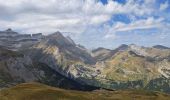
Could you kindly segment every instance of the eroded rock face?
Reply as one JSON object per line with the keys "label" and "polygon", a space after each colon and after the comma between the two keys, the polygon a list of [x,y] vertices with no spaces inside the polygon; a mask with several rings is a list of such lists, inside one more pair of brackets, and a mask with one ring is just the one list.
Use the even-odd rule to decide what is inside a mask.
{"label": "eroded rock face", "polygon": [[[7,86],[11,84],[16,84],[22,82],[24,82],[37,81],[39,77],[43,77],[45,75],[41,74],[44,72],[40,70],[35,70],[34,66],[31,59],[29,59],[31,58],[20,53],[13,51],[11,51],[1,47],[0,50],[0,72],[1,74],[0,81],[1,79],[0,83],[3,87],[3,85],[6,86]],[[36,75],[35,74],[35,73],[40,73]]]}
{"label": "eroded rock face", "polygon": [[42,33],[32,34],[20,34],[16,32],[11,29],[8,29],[4,31],[0,31],[0,46],[4,46],[9,49],[12,50],[18,51],[16,50],[21,49],[26,47],[27,48],[32,45],[36,43],[41,40],[44,36],[43,37]]}
{"label": "eroded rock face", "polygon": [[10,58],[6,61],[7,65],[8,66],[6,66],[8,70],[6,71],[10,71],[7,73],[10,73],[14,79],[15,78],[17,77],[20,78],[22,80],[24,80],[26,82],[34,80],[36,80],[36,78],[31,71],[28,71],[33,69],[27,67],[33,66],[32,63],[31,59],[28,57],[24,57],[22,58]]}
{"label": "eroded rock face", "polygon": [[30,82],[34,82],[36,81],[47,84],[48,85],[65,88],[67,89],[86,90],[91,90],[96,89],[96,87],[85,85],[83,85],[66,77],[59,73],[55,70],[50,67],[44,63],[37,62],[33,60],[28,56],[24,55],[21,53],[17,51],[12,51],[4,48],[0,48],[0,89],[3,88],[8,87],[21,83]]}
{"label": "eroded rock face", "polygon": [[[38,62],[44,63],[48,65],[51,68],[61,74],[71,79],[75,79],[76,80],[79,78],[84,78],[86,75],[88,78],[92,78],[92,73],[95,71],[93,71],[91,66],[94,66],[96,61],[95,60],[85,48],[83,49],[76,45],[74,42],[67,38],[62,35],[61,33],[57,32],[48,36],[43,40],[33,46],[28,50],[30,52],[27,52],[30,57]],[[83,82],[82,84],[84,84]]]}

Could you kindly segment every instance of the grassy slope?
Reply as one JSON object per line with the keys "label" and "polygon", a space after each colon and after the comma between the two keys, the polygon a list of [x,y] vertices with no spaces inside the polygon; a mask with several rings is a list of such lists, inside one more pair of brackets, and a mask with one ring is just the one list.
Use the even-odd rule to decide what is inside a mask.
{"label": "grassy slope", "polygon": [[124,99],[129,100],[169,100],[170,96],[170,95],[160,93],[156,92],[141,91],[137,90],[136,91],[132,90],[118,91],[111,91],[101,90],[89,92],[77,91],[71,90],[67,90],[51,87],[42,84],[36,83],[24,83],[26,84],[21,84],[11,88],[2,90],[0,92],[0,100],[126,100]]}

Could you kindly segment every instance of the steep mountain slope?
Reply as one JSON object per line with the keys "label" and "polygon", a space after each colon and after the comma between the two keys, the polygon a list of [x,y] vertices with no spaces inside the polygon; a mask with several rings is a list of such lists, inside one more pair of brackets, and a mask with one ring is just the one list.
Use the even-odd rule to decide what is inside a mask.
{"label": "steep mountain slope", "polygon": [[[23,52],[29,53],[27,54],[35,61],[39,62],[44,63],[54,70],[63,75],[72,79],[79,79],[79,81],[83,80],[83,78],[87,79],[92,77],[92,73],[94,73],[94,71],[90,69],[92,69],[96,61],[93,58],[88,52],[85,48],[80,47],[79,45],[75,45],[75,43],[71,42],[66,38],[59,32],[57,32],[48,36],[44,39],[29,49]],[[82,82],[83,84],[85,83],[83,82]],[[86,77],[88,78],[85,78]]]}
{"label": "steep mountain slope", "polygon": [[[23,55],[23,54],[13,51],[8,50],[2,47],[0,47],[0,75],[1,73],[0,78],[0,86],[2,87],[7,86],[11,84],[17,84],[15,83],[26,81],[26,82],[31,80],[35,80],[38,78],[34,77],[33,70],[30,66],[32,66],[32,62],[30,58],[26,56]],[[32,72],[30,71],[31,69],[32,71]]]}
{"label": "steep mountain slope", "polygon": [[[142,47],[134,45],[129,45],[127,49],[116,52],[112,57],[104,61],[100,62],[98,62],[98,68],[100,68],[100,70],[101,74],[97,76],[99,80],[103,85],[104,87],[117,89],[118,88],[144,88],[161,91],[170,92],[170,66],[170,59],[169,61],[170,50],[163,49],[150,48]],[[101,70],[101,63],[103,67]],[[162,83],[159,82],[163,81],[162,82]]]}
{"label": "steep mountain slope", "polygon": [[16,84],[27,82],[31,82],[35,81],[47,84],[48,85],[64,88],[69,89],[87,90],[91,90],[96,89],[96,87],[84,85],[81,85],[81,84],[70,79],[58,73],[47,65],[43,63],[40,63],[33,61],[32,60],[29,56],[26,56],[16,51],[12,51],[7,49],[3,47],[0,47],[0,88],[3,88],[12,86]]}
{"label": "steep mountain slope", "polygon": [[106,49],[101,47],[99,48],[98,48],[94,50],[92,50],[92,55],[94,58],[95,59],[98,61],[101,61],[106,59],[112,56],[112,54],[111,56],[112,50],[108,49]]}
{"label": "steep mountain slope", "polygon": [[170,96],[170,95],[157,92],[152,92],[140,90],[136,90],[112,91],[100,90],[89,92],[77,91],[69,90],[65,90],[58,88],[50,87],[42,84],[34,83],[27,83],[25,84],[21,84],[11,88],[2,90],[0,92],[0,96],[1,100],[124,100],[126,97],[126,100],[169,100]]}
{"label": "steep mountain slope", "polygon": [[101,47],[96,49],[92,50],[92,55],[96,61],[103,61],[110,58],[116,53],[120,51],[124,51],[124,50],[128,49],[128,45],[123,44],[121,45],[117,48],[113,50],[104,48]]}
{"label": "steep mountain slope", "polygon": [[[69,38],[69,41],[67,37],[66,39],[60,32],[55,32],[57,33],[54,33],[48,36],[37,44],[32,47],[32,49],[38,50],[40,51],[41,49],[43,52],[43,49],[45,54],[45,50],[47,54],[49,54],[53,52],[54,56],[60,53],[60,55],[66,56],[65,57],[66,59],[70,61],[85,62],[83,63],[91,64],[95,64],[95,61],[91,56],[86,50],[82,49],[76,45],[72,40],[71,43]],[[35,50],[31,50],[33,51]]]}

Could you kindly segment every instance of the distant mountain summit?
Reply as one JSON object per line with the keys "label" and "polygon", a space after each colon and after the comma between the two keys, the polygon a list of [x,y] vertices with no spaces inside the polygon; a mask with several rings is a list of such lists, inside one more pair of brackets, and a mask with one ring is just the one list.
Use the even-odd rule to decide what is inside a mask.
{"label": "distant mountain summit", "polygon": [[55,43],[53,44],[58,43],[55,45],[66,46],[75,46],[76,45],[73,40],[69,37],[65,37],[61,34],[63,33],[57,32],[54,33],[47,36],[46,35],[46,39],[48,39],[49,43],[51,41],[50,45],[51,44],[52,44]]}
{"label": "distant mountain summit", "polygon": [[13,37],[18,35],[18,33],[13,31],[10,27],[9,29],[8,29],[4,31],[0,31],[0,34],[1,38],[4,37]]}
{"label": "distant mountain summit", "polygon": [[128,47],[128,45],[124,44],[120,45],[117,49],[116,47],[116,50],[121,51],[122,49],[122,51],[127,49]]}
{"label": "distant mountain summit", "polygon": [[112,56],[112,54],[111,56],[112,50],[100,47],[99,48],[92,50],[92,55],[97,61],[101,61],[106,59]]}
{"label": "distant mountain summit", "polygon": [[15,32],[10,28],[9,28],[5,31],[8,32]]}
{"label": "distant mountain summit", "polygon": [[154,46],[153,47],[153,48],[162,49],[170,49],[170,48],[162,45],[156,45]]}

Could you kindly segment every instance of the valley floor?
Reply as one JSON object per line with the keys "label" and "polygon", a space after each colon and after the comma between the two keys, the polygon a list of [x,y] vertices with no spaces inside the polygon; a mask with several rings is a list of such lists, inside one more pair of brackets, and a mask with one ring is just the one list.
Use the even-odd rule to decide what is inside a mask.
{"label": "valley floor", "polygon": [[140,90],[122,90],[116,91],[98,90],[86,92],[88,91],[82,91],[68,90],[52,87],[43,84],[37,83],[25,83],[12,87],[13,88],[4,89],[0,91],[0,100],[168,100],[170,99],[170,95],[158,92],[152,92]]}

